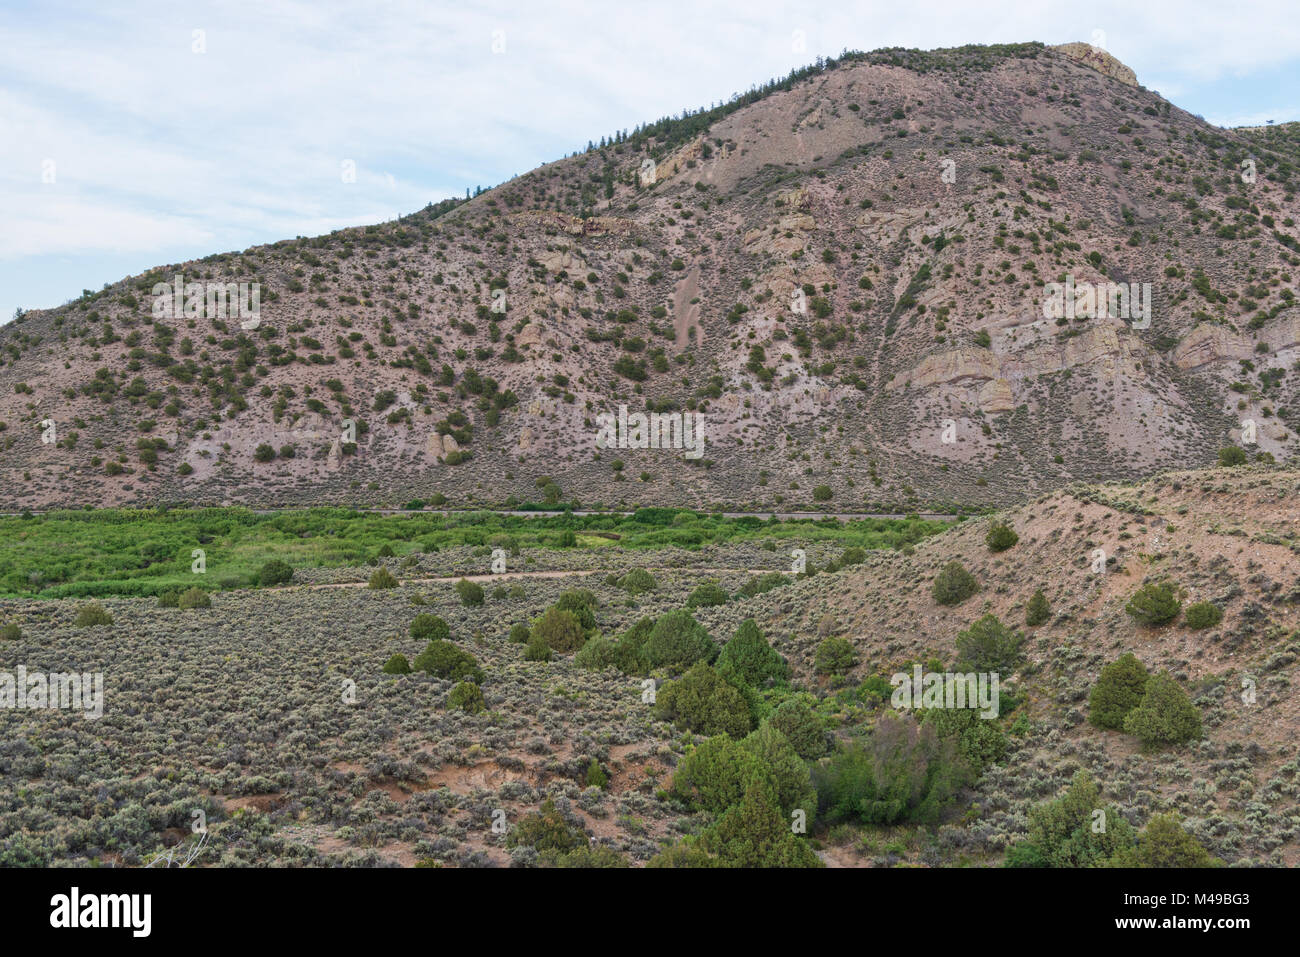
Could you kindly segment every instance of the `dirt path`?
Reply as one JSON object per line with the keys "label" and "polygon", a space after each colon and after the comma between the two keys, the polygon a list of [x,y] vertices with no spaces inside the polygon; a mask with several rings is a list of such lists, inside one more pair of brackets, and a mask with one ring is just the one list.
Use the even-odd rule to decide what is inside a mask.
{"label": "dirt path", "polygon": [[[700,304],[692,301],[699,296],[699,268],[697,264],[680,280],[674,291],[674,310],[675,348],[680,353],[692,344],[698,346],[703,342],[703,332],[700,322]],[[696,333],[693,344],[689,332],[693,328]]]}

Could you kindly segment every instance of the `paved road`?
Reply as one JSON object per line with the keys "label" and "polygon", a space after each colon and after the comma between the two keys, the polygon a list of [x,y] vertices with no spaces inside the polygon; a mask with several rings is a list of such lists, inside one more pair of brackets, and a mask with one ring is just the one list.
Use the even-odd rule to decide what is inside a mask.
{"label": "paved road", "polygon": [[[487,512],[495,515],[528,518],[534,517],[589,516],[630,517],[635,513],[631,511],[575,510],[554,510],[438,509],[411,510],[400,508],[361,508],[348,506],[320,505],[315,506],[272,508],[249,508],[250,512],[261,515],[269,515],[308,511],[312,508],[342,508],[357,512],[384,516],[403,515],[438,515],[447,516]],[[711,512],[695,511],[696,516],[705,517],[775,519],[779,521],[816,520],[830,518],[842,521],[873,519],[903,519],[914,516],[927,520],[954,520],[961,516],[955,513],[932,513],[928,512],[898,513],[812,512]],[[44,510],[31,509],[24,512],[0,511],[0,516],[15,517],[25,514],[39,515],[53,511],[68,511],[67,507]],[[237,506],[213,506],[218,507],[241,507]]]}
{"label": "paved road", "polygon": [[[912,515],[928,520],[952,520],[960,517],[954,513],[890,513],[812,512],[704,512],[696,511],[696,515],[703,517],[745,518],[750,517],[766,520],[774,518],[780,521],[809,520],[832,518],[842,521],[873,519],[904,519]],[[629,517],[636,513],[630,511],[564,510],[518,510],[474,509],[440,510],[436,509],[410,510],[395,508],[353,508],[352,510],[369,514],[398,515],[434,514],[447,516],[483,512],[512,517],[555,517],[567,515],[584,516]],[[308,510],[304,508],[258,508],[249,510],[257,514],[276,514]]]}

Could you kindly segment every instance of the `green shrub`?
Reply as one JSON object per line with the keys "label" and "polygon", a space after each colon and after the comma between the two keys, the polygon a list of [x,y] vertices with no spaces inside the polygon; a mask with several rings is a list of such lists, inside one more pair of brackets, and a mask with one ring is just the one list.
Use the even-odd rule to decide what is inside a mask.
{"label": "green shrub", "polygon": [[726,734],[719,734],[707,739],[688,751],[678,764],[673,776],[672,793],[692,807],[718,814],[739,803],[750,786],[759,782],[771,790],[772,784],[757,753],[752,749],[743,748],[739,741]]}
{"label": "green shrub", "polygon": [[211,600],[207,592],[196,587],[191,587],[178,596],[178,608],[184,610],[202,608],[212,608]]}
{"label": "green shrub", "polygon": [[1075,773],[1071,786],[1061,797],[1030,808],[1027,841],[1008,852],[1006,866],[1044,866],[1056,868],[1088,867],[1104,862],[1134,843],[1133,829],[1112,806],[1103,805],[1098,788],[1086,771],[1081,770]]}
{"label": "green shrub", "polygon": [[586,786],[604,789],[608,784],[608,776],[601,767],[599,761],[593,757],[588,766],[586,772]]}
{"label": "green shrub", "polygon": [[689,838],[681,842],[666,847],[646,863],[646,868],[720,868],[725,866],[720,860],[701,849],[693,839]]}
{"label": "green shrub", "polygon": [[458,709],[471,713],[478,713],[484,710],[486,706],[483,693],[479,685],[466,681],[461,681],[453,687],[448,695],[447,704],[447,709]]}
{"label": "green shrub", "polygon": [[703,626],[686,609],[678,609],[661,615],[649,633],[641,650],[641,658],[649,669],[664,669],[672,673],[681,673],[697,662],[712,662],[718,654],[717,646]]}
{"label": "green shrub", "polygon": [[381,566],[370,576],[367,588],[376,590],[396,588],[398,584],[397,579],[389,572],[387,568]]}
{"label": "green shrub", "polygon": [[932,727],[917,724],[909,714],[897,717],[886,711],[864,740],[841,745],[830,757],[813,768],[813,778],[819,801],[819,814],[830,823],[851,820],[869,824],[933,823],[969,778],[969,773],[959,759],[953,741],[940,738]]}
{"label": "green shrub", "polygon": [[1185,623],[1189,629],[1199,630],[1215,626],[1221,622],[1223,615],[1222,608],[1211,602],[1198,602],[1188,606],[1185,612]]}
{"label": "green shrub", "polygon": [[540,811],[526,816],[509,830],[506,841],[507,847],[526,846],[531,847],[540,852],[548,851],[569,852],[589,844],[587,836],[581,828],[570,824],[556,807],[553,799],[548,797],[542,805]]}
{"label": "green shrub", "polygon": [[1051,616],[1051,608],[1041,588],[1036,590],[1027,603],[1025,613],[1027,627],[1035,627],[1048,621]]}
{"label": "green shrub", "polygon": [[1145,746],[1155,748],[1181,744],[1202,737],[1201,714],[1178,683],[1164,671],[1148,678],[1141,702],[1129,712],[1124,722],[1124,730],[1140,739]]}
{"label": "green shrub", "polygon": [[11,622],[0,626],[0,640],[18,640],[24,637],[21,629],[19,625]]}
{"label": "green shrub", "polygon": [[531,635],[531,630],[528,624],[523,622],[518,622],[511,626],[508,638],[510,643],[523,644],[527,643]]}
{"label": "green shrub", "polygon": [[1089,698],[1089,720],[1095,727],[1112,730],[1122,730],[1127,716],[1142,701],[1148,680],[1147,670],[1133,654],[1127,652],[1117,660],[1104,666]]}
{"label": "green shrub", "polygon": [[263,586],[272,586],[287,583],[293,579],[294,571],[292,567],[280,560],[270,560],[263,565],[257,574],[258,582]]}
{"label": "green shrub", "polygon": [[450,640],[450,629],[446,621],[441,617],[426,613],[420,613],[414,618],[409,627],[409,632],[412,638],[423,641],[442,640]]}
{"label": "green shrub", "polygon": [[790,583],[790,578],[778,572],[768,572],[750,578],[738,589],[736,594],[742,597],[753,597],[759,594],[765,593],[773,589]]}
{"label": "green shrub", "polygon": [[551,661],[554,655],[550,645],[539,636],[533,636],[528,642],[525,648],[524,659],[528,661],[536,661],[547,662]]}
{"label": "green shrub", "polygon": [[843,552],[837,562],[837,565],[842,568],[863,563],[866,559],[866,552],[863,548],[857,547],[849,547]]}
{"label": "green shrub", "polygon": [[93,627],[113,624],[112,618],[108,611],[100,604],[95,602],[78,607],[74,623],[75,627]]}
{"label": "green shrub", "polygon": [[579,868],[583,869],[604,868],[626,868],[630,866],[626,858],[613,849],[605,846],[584,846],[565,852],[547,852],[539,857],[540,866],[551,868]]}
{"label": "green shrub", "polygon": [[958,560],[947,563],[935,578],[932,588],[932,595],[939,604],[949,606],[960,604],[978,591],[979,585],[971,573],[967,571]]}
{"label": "green shrub", "polygon": [[852,645],[847,639],[840,637],[827,637],[818,645],[815,656],[814,668],[817,674],[825,676],[834,675],[844,675],[856,665],[858,661],[856,653]]}
{"label": "green shrub", "polygon": [[959,632],[956,641],[957,659],[957,671],[1007,674],[1013,673],[1024,659],[1022,649],[1025,639],[1021,633],[1003,625],[994,614],[985,614],[967,629]]}
{"label": "green shrub", "polygon": [[158,607],[163,608],[178,608],[181,592],[178,588],[159,593],[158,600]]}
{"label": "green shrub", "polygon": [[658,586],[656,580],[652,574],[644,569],[638,568],[629,571],[618,580],[618,586],[633,595],[638,595],[656,590]]}
{"label": "green shrub", "polygon": [[566,591],[560,595],[554,606],[558,610],[571,612],[577,619],[582,629],[586,632],[596,629],[597,623],[595,611],[599,603],[594,593],[587,589],[575,589]]}
{"label": "green shrub", "polygon": [[769,720],[772,726],[782,732],[790,742],[799,756],[807,760],[814,760],[825,755],[828,746],[827,735],[824,725],[804,702],[793,698],[784,701],[776,709]]}
{"label": "green shrub", "polygon": [[433,640],[412,662],[413,669],[424,671],[440,678],[457,681],[466,680],[481,683],[485,677],[474,655],[449,641],[443,640]]}
{"label": "green shrub", "polygon": [[480,584],[462,578],[456,583],[455,590],[463,605],[467,607],[480,606],[484,604],[484,591]]}
{"label": "green shrub", "polygon": [[990,527],[985,539],[987,547],[994,553],[1005,551],[1015,545],[1018,541],[1018,534],[1008,525],[1004,523],[994,522]]}
{"label": "green shrub", "polygon": [[754,687],[762,687],[770,681],[782,681],[788,677],[789,670],[784,658],[770,646],[753,619],[746,619],[739,627],[733,637],[722,649],[717,660],[717,670],[725,677],[735,677]]}
{"label": "green shrub", "polygon": [[[1005,757],[1007,749],[1007,738],[996,721],[983,717],[978,709],[970,707],[927,708],[920,712],[922,725],[932,727],[939,738],[953,741],[958,757],[965,762],[972,779],[978,778],[989,766],[1001,763]],[[969,686],[967,701],[974,700],[976,689]]]}
{"label": "green shrub", "polygon": [[586,639],[586,635],[577,617],[573,612],[552,605],[532,627],[532,640],[544,642],[550,649],[559,652],[567,652],[579,650]]}
{"label": "green shrub", "polygon": [[729,734],[735,737],[745,736],[752,729],[753,724],[750,706],[740,691],[730,684],[705,662],[699,661],[682,677],[667,684],[657,695],[655,713],[658,718],[672,722],[679,729],[705,735]]}
{"label": "green shrub", "polygon": [[1130,599],[1126,605],[1125,610],[1139,625],[1152,627],[1167,623],[1175,619],[1181,608],[1176,585],[1169,582],[1145,583]]}
{"label": "green shrub", "polygon": [[654,626],[654,619],[642,617],[618,639],[611,639],[598,635],[588,640],[574,657],[574,664],[585,669],[598,670],[614,667],[629,675],[641,675],[646,673],[647,669],[642,657],[642,648]]}
{"label": "green shrub", "polygon": [[384,665],[382,671],[386,674],[404,675],[410,673],[412,669],[405,655],[401,653],[395,653]]}
{"label": "green shrub", "polygon": [[1223,866],[1223,861],[1213,857],[1203,845],[1183,828],[1177,816],[1169,814],[1157,814],[1152,816],[1144,830],[1138,835],[1136,846],[1122,849],[1108,861],[1109,866],[1148,868],[1211,868]]}
{"label": "green shrub", "polygon": [[1239,447],[1230,445],[1220,449],[1218,455],[1218,464],[1223,467],[1230,467],[1245,464],[1248,460],[1246,452]]}
{"label": "green shrub", "polygon": [[1026,842],[1020,842],[1008,848],[1004,861],[1004,868],[1046,868],[1051,866],[1049,860],[1037,846]]}
{"label": "green shrub", "polygon": [[773,796],[761,784],[754,784],[746,792],[740,803],[726,811],[716,824],[705,830],[698,840],[699,849],[709,855],[717,857],[723,866],[734,868],[816,868],[824,866],[809,846],[792,832],[789,819],[782,816]]}
{"label": "green shrub", "polygon": [[686,606],[689,610],[701,607],[708,607],[721,605],[726,603],[728,599],[727,593],[715,582],[704,582],[697,586],[690,594],[687,599]]}

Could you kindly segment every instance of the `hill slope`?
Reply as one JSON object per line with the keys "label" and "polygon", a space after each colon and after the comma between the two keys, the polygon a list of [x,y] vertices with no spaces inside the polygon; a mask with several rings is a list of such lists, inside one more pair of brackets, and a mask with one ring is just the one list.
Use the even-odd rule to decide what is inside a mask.
{"label": "hill slope", "polygon": [[[1134,83],[1127,68],[1086,48],[1026,45],[927,52],[888,50],[825,62],[717,109],[657,123],[515,179],[465,202],[447,202],[393,222],[160,267],[54,310],[30,313],[0,331],[1,498],[11,507],[175,501],[264,504],[401,502],[443,496],[457,504],[496,504],[550,497],[590,504],[807,506],[819,485],[837,509],[1003,503],[1074,481],[1141,477],[1158,469],[1207,463],[1252,420],[1259,450],[1287,460],[1295,455],[1300,312],[1293,307],[1299,231],[1291,216],[1300,146],[1291,130],[1227,131],[1211,127]],[[597,449],[598,415],[629,411],[701,411],[707,444],[700,459],[663,449]],[[257,327],[209,317],[154,318],[154,287],[180,274],[189,282],[258,282],[262,303]],[[1150,283],[1150,326],[1112,318],[1043,318],[1047,283]]]}
{"label": "hill slope", "polygon": [[[1027,807],[1054,796],[1079,767],[1088,770],[1131,822],[1140,826],[1153,812],[1176,811],[1213,853],[1229,862],[1294,866],[1300,862],[1300,832],[1297,828],[1295,738],[1300,729],[1300,708],[1291,692],[1300,652],[1300,471],[1252,467],[1172,473],[1133,485],[1074,486],[989,518],[970,521],[918,545],[914,554],[869,552],[865,563],[832,575],[817,575],[752,600],[730,617],[752,614],[804,680],[813,679],[814,652],[822,636],[839,635],[852,641],[861,662],[850,674],[852,681],[909,670],[908,662],[936,659],[949,667],[956,658],[956,634],[987,612],[1026,634],[1026,664],[1014,680],[1025,700],[1029,729],[1003,767],[993,769],[975,790],[976,822],[939,831],[940,860],[997,853],[1024,831]],[[1166,670],[1187,691],[1203,717],[1204,741],[1147,754],[1132,736],[1088,724],[1088,697],[1103,665],[1133,652],[1152,674]],[[1224,610],[1221,623],[1197,631],[1182,614],[1159,628],[1139,627],[1124,609],[1129,598],[1146,581],[1173,582],[1183,593],[1182,604],[1211,601]],[[929,591],[937,571],[955,559],[980,582],[980,591],[955,607],[940,606]],[[1019,533],[1019,543],[993,555],[983,541],[991,521],[1004,521]],[[1039,587],[1051,603],[1050,620],[1027,629],[1024,604]],[[1100,547],[1108,557],[1106,573],[1093,573],[1093,552]]]}

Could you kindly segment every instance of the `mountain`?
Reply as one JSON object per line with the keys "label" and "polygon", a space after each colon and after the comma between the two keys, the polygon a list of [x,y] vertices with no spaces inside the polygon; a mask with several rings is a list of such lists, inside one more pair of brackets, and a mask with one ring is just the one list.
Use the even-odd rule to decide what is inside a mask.
{"label": "mountain", "polygon": [[[0,331],[0,496],[8,508],[183,502],[497,505],[542,500],[616,506],[910,509],[1009,503],[1078,481],[1132,479],[1170,468],[1208,464],[1225,444],[1290,461],[1298,451],[1300,311],[1294,308],[1300,233],[1293,218],[1300,140],[1294,125],[1237,131],[1214,128],[1139,85],[1131,70],[1087,44],[1029,44],[930,51],[885,50],[827,60],[715,106],[619,134],[464,201],[445,201],[397,221],[158,267],[53,310],[29,312]],[[256,317],[166,316],[155,293],[181,275],[184,283],[257,285]],[[703,428],[703,451],[597,447],[602,433],[625,437],[620,412],[686,413]],[[1052,302],[1110,282],[1131,291],[1131,319],[1052,313]]]}

